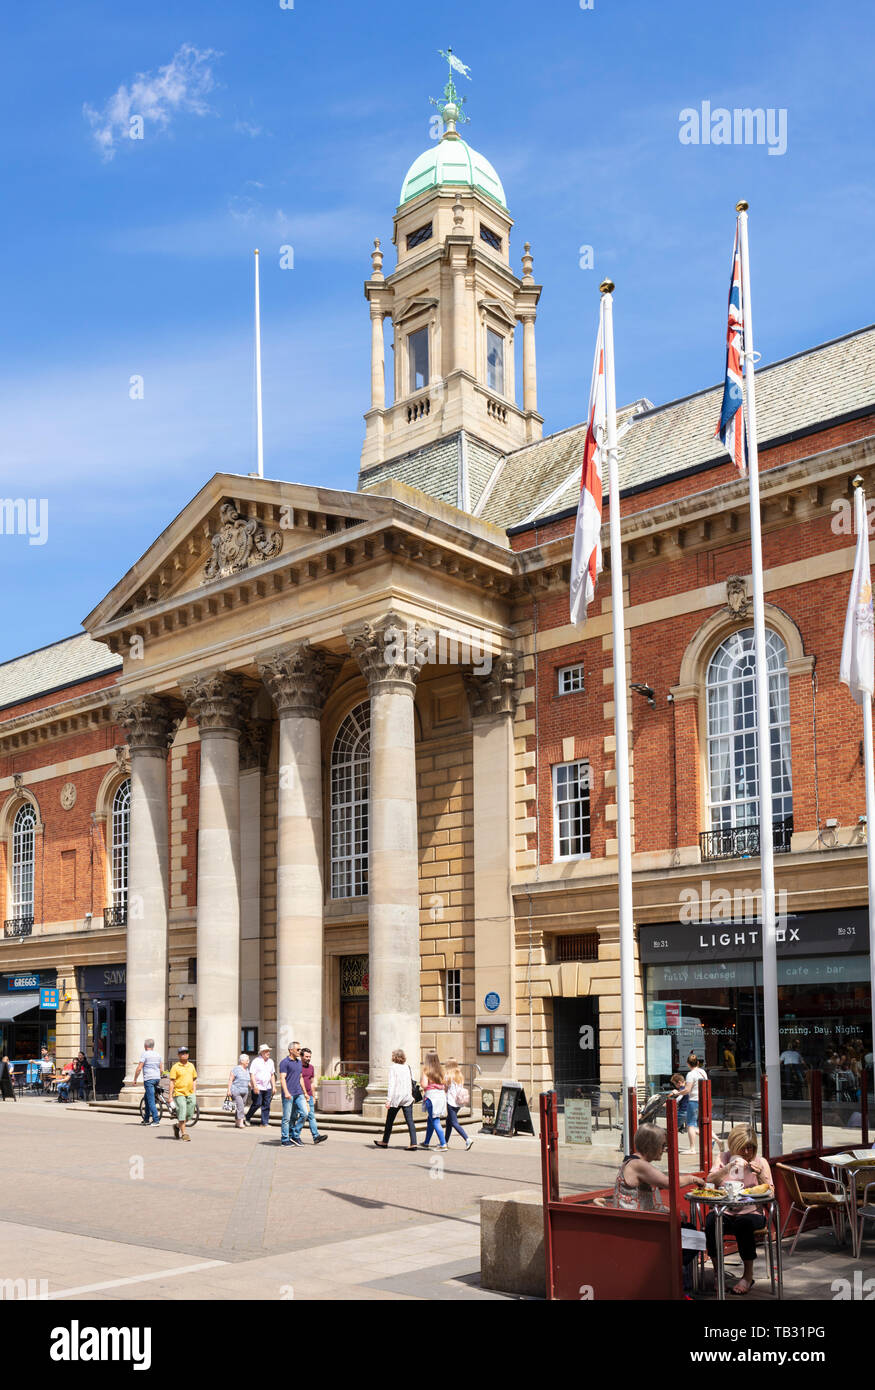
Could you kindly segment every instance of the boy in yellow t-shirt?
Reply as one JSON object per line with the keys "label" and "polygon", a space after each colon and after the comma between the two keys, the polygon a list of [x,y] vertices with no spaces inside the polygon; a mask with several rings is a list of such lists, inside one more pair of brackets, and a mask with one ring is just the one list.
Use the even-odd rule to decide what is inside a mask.
{"label": "boy in yellow t-shirt", "polygon": [[171,1095],[176,1108],[177,1120],[174,1124],[174,1133],[176,1138],[190,1142],[190,1136],[186,1131],[186,1124],[194,1119],[197,1076],[196,1068],[189,1060],[189,1050],[185,1045],[178,1049],[179,1061],[172,1067],[169,1076],[171,1084]]}

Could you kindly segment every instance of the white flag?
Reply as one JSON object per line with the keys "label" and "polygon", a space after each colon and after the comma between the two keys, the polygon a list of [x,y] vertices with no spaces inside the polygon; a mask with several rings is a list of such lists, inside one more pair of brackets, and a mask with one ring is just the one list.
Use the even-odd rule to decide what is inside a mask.
{"label": "white flag", "polygon": [[866,696],[871,698],[875,689],[875,651],[873,613],[867,517],[862,489],[858,488],[855,492],[855,521],[857,533],[857,547],[841,656],[839,680],[847,685],[855,701],[862,706]]}
{"label": "white flag", "polygon": [[606,401],[604,368],[603,299],[600,308],[599,327],[593,369],[582,470],[581,489],[574,538],[571,572],[570,621],[577,624],[585,620],[588,606],[594,597],[596,580],[602,569],[601,531],[602,521],[602,469],[606,423]]}

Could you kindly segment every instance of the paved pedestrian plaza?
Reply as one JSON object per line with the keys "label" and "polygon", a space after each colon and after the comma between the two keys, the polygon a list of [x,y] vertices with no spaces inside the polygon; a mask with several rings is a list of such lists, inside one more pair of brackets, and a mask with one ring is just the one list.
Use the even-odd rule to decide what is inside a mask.
{"label": "paved pedestrian plaza", "polygon": [[[333,1131],[325,1145],[282,1150],[277,1126],[238,1131],[226,1123],[200,1122],[188,1146],[175,1142],[169,1122],[154,1130],[142,1127],[136,1115],[106,1113],[30,1098],[0,1107],[0,1162],[4,1175],[0,1247],[0,1279],[28,1280],[51,1300],[167,1299],[370,1299],[459,1300],[504,1298],[480,1287],[479,1198],[486,1194],[540,1191],[538,1140],[480,1137],[470,1151],[452,1146],[446,1155],[405,1152],[402,1135],[388,1152],[374,1149],[371,1135]],[[784,1255],[787,1299],[830,1300],[843,1295],[865,1297],[866,1280],[875,1280],[875,1240],[869,1238],[859,1263],[826,1232],[805,1233],[793,1258]],[[601,1134],[591,1151],[564,1151],[564,1190],[609,1185],[616,1168],[615,1138]],[[764,1269],[750,1299],[769,1298]],[[683,1153],[682,1169],[692,1171],[695,1162]]]}

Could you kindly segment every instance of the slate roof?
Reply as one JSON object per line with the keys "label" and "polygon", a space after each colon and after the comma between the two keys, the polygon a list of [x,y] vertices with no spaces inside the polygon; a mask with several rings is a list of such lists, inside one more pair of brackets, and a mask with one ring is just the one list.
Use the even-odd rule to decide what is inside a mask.
{"label": "slate roof", "polygon": [[87,633],[80,633],[0,665],[0,709],[32,699],[41,694],[103,674],[122,669],[122,658],[112,653],[103,643],[94,641]]}
{"label": "slate roof", "polygon": [[[758,435],[761,447],[772,440],[866,408],[875,409],[875,329],[873,325],[757,370]],[[728,461],[714,435],[723,384],[658,407],[643,408],[640,402],[618,413],[618,424],[624,416],[632,422],[618,443],[621,489],[655,482],[694,466]],[[536,510],[542,515],[552,515],[576,504],[579,494],[579,470],[586,425],[580,424],[509,454],[480,516],[506,528],[520,523]]]}

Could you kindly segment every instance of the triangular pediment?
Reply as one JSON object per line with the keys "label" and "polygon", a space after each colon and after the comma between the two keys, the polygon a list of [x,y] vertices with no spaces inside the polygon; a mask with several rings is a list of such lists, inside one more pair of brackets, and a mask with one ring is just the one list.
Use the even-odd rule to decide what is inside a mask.
{"label": "triangular pediment", "polygon": [[357,526],[378,522],[391,515],[393,503],[381,497],[230,474],[216,474],[163,532],[82,623],[92,634],[155,604],[207,594],[242,577],[282,566],[284,557],[290,558]]}

